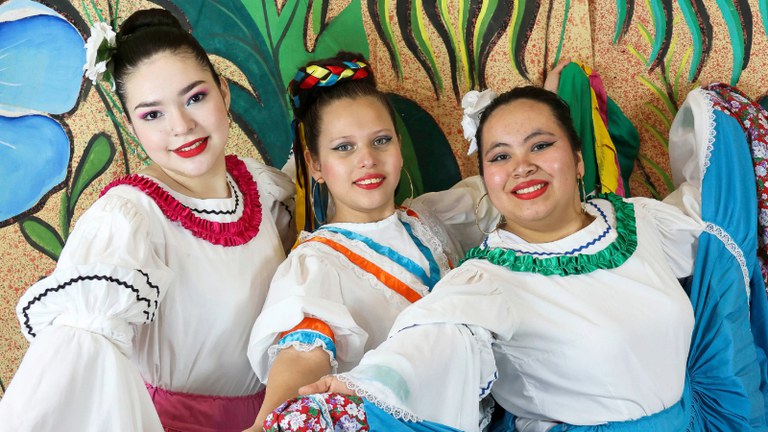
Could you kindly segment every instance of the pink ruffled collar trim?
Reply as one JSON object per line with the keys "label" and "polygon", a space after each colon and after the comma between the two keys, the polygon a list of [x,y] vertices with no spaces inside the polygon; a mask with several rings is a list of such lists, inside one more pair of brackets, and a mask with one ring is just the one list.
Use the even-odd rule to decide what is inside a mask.
{"label": "pink ruffled collar trim", "polygon": [[258,234],[262,219],[262,215],[259,192],[255,181],[243,161],[233,155],[228,155],[226,159],[227,172],[231,175],[243,196],[243,211],[241,217],[235,222],[217,222],[204,219],[195,214],[192,210],[181,203],[155,181],[146,177],[135,174],[128,175],[111,183],[101,192],[102,196],[112,188],[121,185],[126,185],[134,187],[142,191],[152,199],[168,219],[179,223],[195,236],[211,243],[227,247],[244,245]]}

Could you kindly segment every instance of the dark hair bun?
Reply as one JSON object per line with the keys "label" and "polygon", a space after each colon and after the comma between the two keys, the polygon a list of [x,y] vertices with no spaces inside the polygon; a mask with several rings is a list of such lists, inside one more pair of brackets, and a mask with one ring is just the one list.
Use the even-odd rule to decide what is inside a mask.
{"label": "dark hair bun", "polygon": [[153,9],[138,10],[128,17],[122,24],[117,36],[119,40],[146,29],[160,27],[172,28],[177,30],[184,31],[178,19],[171,13],[166,10],[157,8]]}

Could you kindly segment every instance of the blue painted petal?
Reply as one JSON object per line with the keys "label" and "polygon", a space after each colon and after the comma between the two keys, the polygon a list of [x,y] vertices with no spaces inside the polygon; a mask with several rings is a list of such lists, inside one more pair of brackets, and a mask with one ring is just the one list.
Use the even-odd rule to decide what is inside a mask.
{"label": "blue painted petal", "polygon": [[65,180],[70,157],[70,141],[61,125],[49,117],[38,115],[11,118],[0,116],[0,186],[0,222],[23,213],[33,207],[51,190]]}
{"label": "blue painted petal", "polygon": [[84,39],[69,22],[58,16],[48,15],[34,15],[12,21],[0,22],[0,105],[7,111],[19,112],[25,110],[32,110],[57,114],[64,113],[72,109],[77,101],[82,80],[82,68],[85,61]]}
{"label": "blue painted petal", "polygon": [[60,16],[57,12],[47,6],[31,0],[9,0],[0,5],[0,16],[9,12],[13,11],[14,15],[20,17],[34,15],[51,15]]}

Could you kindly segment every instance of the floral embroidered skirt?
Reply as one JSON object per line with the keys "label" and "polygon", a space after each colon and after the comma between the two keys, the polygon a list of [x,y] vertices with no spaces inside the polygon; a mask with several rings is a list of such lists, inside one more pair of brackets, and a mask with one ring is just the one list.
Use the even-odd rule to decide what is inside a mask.
{"label": "floral embroidered skirt", "polygon": [[345,432],[370,431],[367,420],[362,398],[355,396],[349,396],[332,393],[324,393],[291,399],[280,406],[267,417],[264,425],[265,431],[271,432],[282,431],[341,431]]}

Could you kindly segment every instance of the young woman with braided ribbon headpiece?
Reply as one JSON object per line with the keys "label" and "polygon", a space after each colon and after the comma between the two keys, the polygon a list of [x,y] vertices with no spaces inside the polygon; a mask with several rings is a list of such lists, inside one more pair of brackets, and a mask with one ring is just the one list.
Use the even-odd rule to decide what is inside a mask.
{"label": "young woman with braided ribbon headpiece", "polygon": [[251,327],[262,307],[272,275],[295,240],[295,227],[289,210],[293,205],[294,183],[287,175],[253,160],[224,155],[231,123],[228,114],[230,95],[227,82],[218,75],[202,47],[171,13],[160,9],[138,11],[125,20],[117,36],[102,22],[115,55],[109,61],[126,121],[152,161],[144,170],[111,183],[78,221],[65,246],[53,274],[35,284],[22,296],[17,309],[23,331],[32,343],[0,406],[0,429],[18,431],[185,431],[204,432],[241,430],[250,426],[263,400],[263,386],[251,368],[246,353]]}
{"label": "young woman with braided ribbon headpiece", "polygon": [[[756,254],[756,193],[749,152],[739,121],[716,112],[715,95],[694,90],[672,125],[670,148],[679,188],[663,202],[647,198],[623,198],[609,193],[580,203],[579,185],[584,167],[568,106],[554,94],[531,86],[505,92],[484,108],[477,131],[481,174],[493,204],[504,216],[504,222],[434,287],[434,293],[400,313],[387,340],[369,352],[351,372],[325,377],[300,391],[304,394],[330,391],[366,397],[362,405],[336,394],[331,405],[314,407],[333,413],[341,405],[347,413],[365,411],[367,429],[343,428],[347,431],[441,430],[433,425],[424,429],[422,419],[465,431],[483,430],[480,401],[491,394],[505,415],[490,430],[530,432],[599,432],[768,431],[765,357],[766,297]],[[303,406],[301,400],[283,411],[286,422]],[[295,431],[312,430],[309,415]],[[735,148],[739,135],[744,146]]]}
{"label": "young woman with braided ribbon headpiece", "polygon": [[477,244],[482,237],[475,223],[477,211],[481,220],[488,222],[497,215],[488,211],[489,205],[476,211],[483,186],[477,176],[466,179],[447,191],[425,194],[406,203],[408,208],[395,206],[395,188],[408,186],[407,174],[402,174],[403,160],[394,111],[385,94],[378,90],[369,65],[359,54],[339,53],[336,57],[310,63],[299,70],[289,89],[297,124],[296,157],[303,161],[298,168],[311,174],[315,186],[306,189],[314,196],[315,214],[325,214],[326,208],[319,208],[316,189],[327,189],[331,198],[327,222],[311,233],[302,232],[299,244],[279,268],[272,282],[265,307],[254,326],[249,349],[249,357],[258,376],[268,382],[266,399],[253,430],[260,430],[269,411],[297,395],[297,389],[333,371],[347,371],[356,365],[365,352],[384,340],[395,318],[405,307],[428,294],[434,285],[456,262],[467,248]]}

